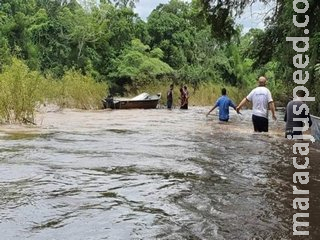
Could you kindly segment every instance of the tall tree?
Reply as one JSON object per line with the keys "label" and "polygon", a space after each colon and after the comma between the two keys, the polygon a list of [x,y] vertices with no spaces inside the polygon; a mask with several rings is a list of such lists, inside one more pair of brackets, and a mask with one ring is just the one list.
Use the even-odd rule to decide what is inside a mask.
{"label": "tall tree", "polygon": [[[293,23],[293,16],[297,15],[297,22],[305,22],[305,15],[309,17],[308,29],[309,31],[308,36],[310,39],[310,48],[304,54],[309,56],[310,62],[306,70],[310,73],[310,78],[306,85],[314,95],[319,95],[320,87],[320,80],[315,71],[317,65],[320,61],[320,51],[319,47],[320,41],[319,33],[320,29],[320,2],[317,0],[308,0],[308,9],[305,14],[295,14],[292,0],[276,0],[273,15],[267,21],[266,31],[257,35],[253,47],[252,56],[255,60],[254,67],[260,67],[275,59],[279,63],[276,72],[276,77],[285,81],[288,86],[289,83],[288,94],[292,94],[293,80],[293,74],[296,69],[293,63],[293,58],[296,54],[291,43],[286,41],[286,37],[296,37],[307,36],[304,32],[304,28],[298,28]],[[221,34],[223,40],[230,39],[225,37],[220,29],[230,29],[231,26],[226,19],[233,17],[233,12],[240,16],[245,7],[257,1],[255,0],[201,0],[203,6],[203,10],[207,17],[208,21],[212,23],[212,27],[213,34],[217,35]],[[320,99],[318,97],[316,102],[311,104],[313,113],[320,113]],[[299,1],[298,8],[302,9],[305,7],[303,3]],[[264,3],[273,2],[270,0],[259,0]],[[216,13],[220,11],[226,12],[223,16]]]}
{"label": "tall tree", "polygon": [[130,84],[132,90],[136,90],[140,87],[146,84],[150,84],[157,79],[160,78],[160,79],[166,75],[173,73],[173,69],[167,64],[162,61],[163,53],[161,49],[157,48],[151,50],[149,46],[144,44],[138,39],[133,39],[131,43],[114,62],[115,67],[116,67],[114,72],[109,75],[114,79],[114,83],[112,91],[117,92],[122,87],[126,84]]}

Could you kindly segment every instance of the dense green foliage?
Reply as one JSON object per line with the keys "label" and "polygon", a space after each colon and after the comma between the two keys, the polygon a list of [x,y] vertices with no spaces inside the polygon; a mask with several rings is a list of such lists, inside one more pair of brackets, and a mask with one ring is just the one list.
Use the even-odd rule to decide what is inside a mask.
{"label": "dense green foliage", "polygon": [[[254,34],[248,49],[246,56],[253,60],[252,66],[253,70],[259,70],[268,69],[274,78],[279,80],[287,88],[282,90],[287,95],[292,95],[292,89],[297,86],[293,79],[293,74],[297,69],[293,63],[293,57],[298,54],[293,48],[292,42],[286,41],[286,37],[309,37],[309,50],[303,54],[303,60],[307,55],[311,61],[304,70],[310,74],[306,86],[310,92],[310,95],[316,97],[316,101],[310,103],[311,109],[314,114],[320,114],[320,81],[319,74],[320,52],[320,1],[316,0],[308,0],[309,6],[306,6],[301,2],[296,6],[300,9],[308,8],[306,12],[297,14],[294,10],[293,0],[260,0],[260,2],[269,3],[275,3],[273,11],[273,15],[266,19],[267,26],[265,31],[251,32]],[[228,19],[233,17],[236,14],[240,16],[245,7],[255,2],[255,0],[201,0],[201,1],[207,21],[212,24],[212,33],[216,36],[221,36],[220,40],[230,40],[235,27]],[[306,27],[299,27],[295,26],[293,21],[295,14],[298,23],[304,23],[308,15],[308,23]],[[214,13],[225,10],[224,19]],[[228,33],[218,35],[222,29],[227,29]],[[302,48],[305,46],[301,41],[298,46]],[[308,34],[303,33],[305,28],[309,30]],[[304,74],[303,78],[307,77]]]}
{"label": "dense green foliage", "polygon": [[0,75],[0,86],[1,84],[0,93],[0,118],[8,122],[13,121],[22,121],[26,119],[33,119],[34,108],[35,108],[37,102],[42,101],[43,96],[41,92],[44,83],[41,76],[37,72],[28,70],[30,69],[20,61],[14,59],[11,65],[7,67],[4,67],[4,71]]}
{"label": "dense green foliage", "polygon": [[[292,22],[293,8],[291,0],[278,0],[272,17],[268,19],[266,30],[253,29],[243,36],[240,27],[235,25],[234,15],[240,15],[245,7],[255,0],[195,0],[188,2],[172,0],[167,4],[160,4],[144,22],[133,10],[138,0],[102,0],[98,6],[94,1],[82,1],[82,6],[75,0],[66,1],[62,0],[2,0],[0,6],[0,66],[1,78],[8,73],[5,67],[16,63],[15,57],[24,62],[23,68],[26,75],[33,74],[35,79],[42,78],[52,87],[57,83],[74,80],[67,91],[57,92],[61,103],[70,97],[77,102],[67,101],[73,107],[89,108],[93,103],[85,103],[89,98],[82,99],[75,97],[83,94],[76,93],[81,87],[72,90],[73,85],[93,86],[92,79],[101,84],[98,89],[108,86],[111,94],[126,94],[139,92],[146,86],[163,86],[172,82],[177,85],[188,84],[196,92],[202,90],[206,85],[231,86],[240,89],[245,93],[255,85],[255,81],[259,75],[266,75],[269,79],[269,86],[276,100],[285,102],[292,93],[292,75],[294,71],[292,60],[295,53],[292,49],[292,44],[285,41],[285,36],[304,36],[302,30],[294,26]],[[307,84],[313,95],[318,95],[320,83],[319,50],[320,36],[318,31],[320,22],[320,13],[319,0],[310,0],[309,16],[310,48],[307,53],[310,57],[309,69],[311,78]],[[11,76],[12,81],[16,84],[24,84],[24,79]],[[98,95],[88,94],[96,100],[102,95],[101,90],[96,90]],[[313,112],[318,111],[317,104],[313,104]],[[6,109],[13,109],[8,104]],[[29,115],[28,110],[23,115]],[[89,92],[95,91],[93,87]]]}

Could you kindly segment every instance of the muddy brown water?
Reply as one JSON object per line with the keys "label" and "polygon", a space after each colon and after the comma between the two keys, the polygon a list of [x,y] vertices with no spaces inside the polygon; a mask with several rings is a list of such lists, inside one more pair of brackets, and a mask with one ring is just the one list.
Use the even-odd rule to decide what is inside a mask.
{"label": "muddy brown water", "polygon": [[232,113],[230,124],[219,124],[216,115],[204,116],[210,108],[192,108],[186,111],[175,109],[95,111],[77,111],[67,110],[40,115],[37,120],[38,126],[26,129],[6,127],[0,128],[0,239],[33,239],[37,240],[66,239],[74,240],[103,239],[119,240],[136,239],[218,239],[320,239],[320,184],[319,144],[311,144],[310,153],[310,183],[303,188],[310,190],[309,229],[311,235],[307,238],[293,238],[292,233],[292,216],[299,211],[292,208],[293,195],[292,191],[294,170],[292,162],[292,142],[283,139],[283,123],[280,116],[277,122],[270,121],[270,134],[253,134],[249,111],[243,111],[243,116]]}

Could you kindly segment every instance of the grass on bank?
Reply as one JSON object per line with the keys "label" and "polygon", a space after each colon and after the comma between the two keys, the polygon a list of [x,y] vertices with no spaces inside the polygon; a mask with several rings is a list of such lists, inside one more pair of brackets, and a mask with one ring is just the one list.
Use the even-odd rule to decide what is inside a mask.
{"label": "grass on bank", "polygon": [[0,76],[0,122],[4,123],[25,122],[34,122],[36,107],[40,104],[53,103],[63,108],[96,109],[101,108],[102,105],[101,100],[106,94],[107,85],[104,83],[97,83],[91,76],[85,76],[74,70],[67,71],[62,79],[53,79],[49,77],[46,78],[40,75],[38,72],[32,71],[21,61],[17,59],[13,59],[11,65],[4,68]]}
{"label": "grass on bank", "polygon": [[102,107],[102,103],[101,100],[106,96],[107,92],[107,83],[98,83],[90,76],[86,76],[74,70],[69,70],[71,71],[67,71],[61,80],[46,79],[46,84],[47,88],[46,93],[46,100],[49,102],[54,103],[63,108],[91,109],[98,109]]}

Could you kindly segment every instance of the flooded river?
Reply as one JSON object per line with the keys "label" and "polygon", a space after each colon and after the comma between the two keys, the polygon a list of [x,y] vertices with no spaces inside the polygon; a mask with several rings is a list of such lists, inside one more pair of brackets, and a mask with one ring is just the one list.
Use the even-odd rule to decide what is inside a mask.
{"label": "flooded river", "polygon": [[164,109],[147,110],[75,111],[49,112],[37,118],[38,127],[26,129],[3,128],[0,132],[0,239],[9,240],[23,239],[46,240],[59,239],[81,240],[93,240],[108,239],[113,240],[144,239],[192,240],[203,239],[213,240],[272,239],[320,239],[320,153],[316,144],[310,151],[310,183],[304,188],[310,190],[310,217],[301,221],[310,221],[310,236],[306,238],[296,238],[292,236],[293,214],[300,212],[293,209],[292,204],[294,197],[292,192],[294,168],[292,162],[292,143],[282,138],[284,122],[270,122],[270,134],[253,134],[250,111],[244,111],[242,116],[232,113],[230,124],[219,124],[215,115],[204,117],[209,108],[193,108],[186,111],[175,109],[171,111]]}

